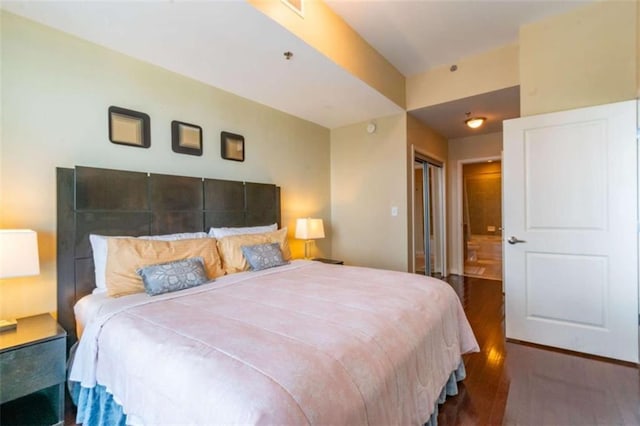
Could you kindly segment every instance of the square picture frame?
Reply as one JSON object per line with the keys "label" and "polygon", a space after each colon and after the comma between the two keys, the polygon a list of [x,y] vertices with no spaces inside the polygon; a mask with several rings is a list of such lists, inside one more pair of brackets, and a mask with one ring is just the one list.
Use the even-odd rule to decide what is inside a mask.
{"label": "square picture frame", "polygon": [[151,144],[150,131],[150,117],[145,113],[111,105],[108,109],[109,140],[115,144],[144,148],[149,148]]}
{"label": "square picture frame", "polygon": [[174,120],[171,124],[172,134],[172,150],[177,153],[199,156],[202,156],[203,152],[203,134],[202,127],[189,123]]}
{"label": "square picture frame", "polygon": [[245,141],[244,136],[224,131],[221,131],[221,155],[223,159],[242,162],[245,160]]}

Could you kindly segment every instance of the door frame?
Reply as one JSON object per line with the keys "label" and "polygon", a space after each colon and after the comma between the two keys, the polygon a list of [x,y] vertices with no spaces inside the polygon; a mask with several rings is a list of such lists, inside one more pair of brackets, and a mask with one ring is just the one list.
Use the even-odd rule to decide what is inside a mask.
{"label": "door frame", "polygon": [[446,161],[438,156],[427,152],[415,147],[412,143],[410,149],[409,167],[410,179],[409,187],[410,197],[410,205],[408,209],[409,215],[408,225],[409,237],[409,249],[408,270],[412,273],[416,273],[415,256],[415,233],[414,229],[415,221],[415,179],[414,166],[417,157],[420,161],[424,161],[424,158],[429,158],[442,164],[442,183],[439,189],[442,201],[441,212],[441,217],[443,233],[443,251],[442,255],[443,263],[443,277],[448,276],[447,241],[447,223],[446,216],[447,212],[446,201],[446,178],[447,174]]}
{"label": "door frame", "polygon": [[[456,226],[454,247],[456,248],[456,265],[457,270],[461,276],[464,276],[464,254],[463,215],[463,166],[466,164],[470,164],[481,163],[489,161],[502,161],[502,155],[494,156],[470,158],[457,161],[457,168],[456,172],[457,188],[456,188],[458,196],[456,197],[454,211],[455,209]],[[502,207],[502,195],[501,197],[501,209]],[[502,183],[502,172],[501,174],[501,185]],[[503,227],[503,223],[500,223],[501,227]]]}

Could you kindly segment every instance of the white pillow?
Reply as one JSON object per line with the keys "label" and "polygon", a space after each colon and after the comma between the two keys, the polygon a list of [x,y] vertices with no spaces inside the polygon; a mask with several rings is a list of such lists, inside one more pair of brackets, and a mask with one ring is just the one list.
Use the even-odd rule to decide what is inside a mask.
{"label": "white pillow", "polygon": [[246,227],[235,227],[211,228],[209,232],[209,236],[214,237],[218,239],[229,236],[237,235],[256,234],[277,231],[279,226],[275,223],[271,225],[262,226]]}
{"label": "white pillow", "polygon": [[196,232],[192,233],[182,233],[159,235],[141,236],[137,238],[149,240],[168,241],[174,241],[186,239],[204,238],[208,238],[210,236],[205,232]]}
{"label": "white pillow", "polygon": [[[93,293],[101,293],[106,291],[106,273],[107,251],[107,238],[133,238],[124,236],[106,236],[94,234],[89,234],[90,241],[93,253],[95,276],[95,280],[96,288]],[[148,236],[141,236],[137,238],[143,239],[167,241],[172,241],[185,239],[204,238],[210,237],[206,232],[196,232],[194,233],[183,233]]]}

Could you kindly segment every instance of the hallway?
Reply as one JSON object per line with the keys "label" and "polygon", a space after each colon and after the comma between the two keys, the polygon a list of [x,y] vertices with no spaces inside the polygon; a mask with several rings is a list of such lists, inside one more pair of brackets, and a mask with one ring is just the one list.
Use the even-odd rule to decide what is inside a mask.
{"label": "hallway", "polygon": [[640,425],[640,381],[639,368],[545,349],[529,345],[505,342],[504,331],[504,307],[500,281],[450,276],[447,280],[458,293],[482,351],[464,357],[468,377],[459,384],[459,395],[448,399],[440,408],[438,420],[440,426],[465,425]]}

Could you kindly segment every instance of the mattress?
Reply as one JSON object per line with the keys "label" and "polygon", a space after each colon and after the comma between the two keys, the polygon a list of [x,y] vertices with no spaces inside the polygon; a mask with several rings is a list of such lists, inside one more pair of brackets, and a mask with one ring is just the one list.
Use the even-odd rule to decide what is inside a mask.
{"label": "mattress", "polygon": [[92,319],[100,314],[102,305],[106,303],[110,299],[106,293],[106,292],[101,293],[95,292],[97,293],[90,294],[83,297],[74,305],[74,314],[76,322],[76,332],[78,337],[81,337],[83,331],[86,324],[89,323]]}
{"label": "mattress", "polygon": [[223,277],[214,282],[179,292],[154,297],[138,294],[102,302],[96,314],[88,320],[71,369],[70,379],[86,388],[103,385],[127,414],[146,424],[423,424],[432,412],[441,390],[460,362],[462,353],[478,351],[478,346],[455,292],[444,282],[419,275],[380,270],[297,261],[289,265],[258,272],[245,272]]}

